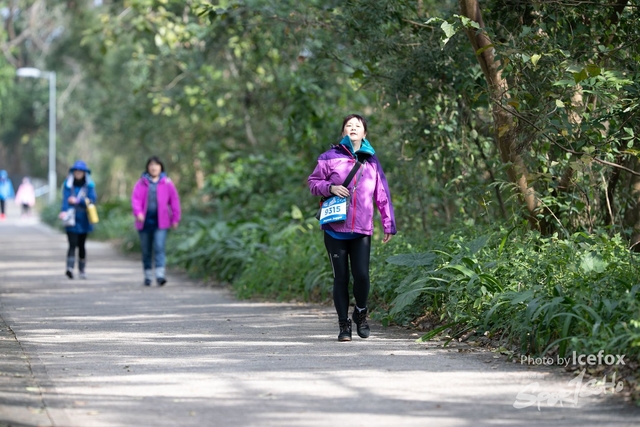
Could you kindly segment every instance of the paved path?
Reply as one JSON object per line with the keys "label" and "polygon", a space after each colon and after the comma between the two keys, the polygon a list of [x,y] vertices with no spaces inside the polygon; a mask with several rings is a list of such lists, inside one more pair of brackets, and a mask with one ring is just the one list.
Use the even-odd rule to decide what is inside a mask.
{"label": "paved path", "polygon": [[12,216],[0,225],[0,426],[136,426],[411,426],[640,426],[640,411],[613,398],[580,397],[577,406],[542,403],[540,412],[535,406],[517,410],[513,405],[519,391],[532,382],[539,382],[542,391],[557,392],[568,389],[569,376],[508,362],[488,352],[465,353],[416,343],[411,332],[400,329],[384,329],[374,324],[371,339],[337,343],[337,323],[331,307],[237,301],[225,289],[212,289],[170,274],[167,287],[142,287],[139,262],[120,256],[108,244],[88,242],[88,280],[69,280],[63,275],[66,243],[65,235],[32,221]]}

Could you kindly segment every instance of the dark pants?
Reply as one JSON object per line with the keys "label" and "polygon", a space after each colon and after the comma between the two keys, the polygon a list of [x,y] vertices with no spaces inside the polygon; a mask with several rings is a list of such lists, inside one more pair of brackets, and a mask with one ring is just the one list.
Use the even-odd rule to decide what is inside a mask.
{"label": "dark pants", "polygon": [[336,310],[340,321],[348,320],[349,296],[349,260],[351,265],[351,273],[354,279],[353,292],[357,307],[362,308],[367,307],[367,301],[370,288],[369,269],[371,241],[371,236],[366,236],[348,240],[336,239],[324,232],[324,240],[333,270],[334,276],[333,297]]}
{"label": "dark pants", "polygon": [[22,204],[22,214],[25,215],[29,214],[30,210],[30,206],[27,204]]}
{"label": "dark pants", "polygon": [[77,247],[78,249],[79,260],[86,260],[86,253],[85,244],[87,236],[87,233],[80,234],[71,232],[67,232],[68,241],[69,245],[68,254],[68,258],[75,258],[75,252]]}
{"label": "dark pants", "polygon": [[5,201],[4,199],[0,199],[0,213],[4,214],[5,212]]}

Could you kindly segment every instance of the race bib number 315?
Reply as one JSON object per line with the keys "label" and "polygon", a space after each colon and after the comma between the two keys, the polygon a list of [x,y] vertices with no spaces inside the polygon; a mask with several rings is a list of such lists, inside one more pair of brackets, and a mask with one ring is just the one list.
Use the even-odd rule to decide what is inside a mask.
{"label": "race bib number 315", "polygon": [[321,207],[320,224],[324,224],[342,221],[345,221],[347,216],[347,200],[348,199],[336,196],[334,196],[324,201]]}

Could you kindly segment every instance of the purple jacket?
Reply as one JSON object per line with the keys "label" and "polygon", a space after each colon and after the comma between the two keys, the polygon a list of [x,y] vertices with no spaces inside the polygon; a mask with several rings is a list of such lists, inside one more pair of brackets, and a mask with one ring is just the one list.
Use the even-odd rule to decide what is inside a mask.
{"label": "purple jacket", "polygon": [[[173,182],[167,177],[163,177],[158,181],[157,190],[158,216],[158,229],[168,229],[174,224],[178,224],[181,219],[181,212],[179,196]],[[132,195],[131,204],[134,217],[140,214],[146,215],[148,196],[149,183],[147,179],[143,177],[138,180],[134,187]],[[138,230],[142,230],[144,226],[144,221],[139,221],[136,219],[135,225]]]}
{"label": "purple jacket", "polygon": [[[352,194],[346,221],[322,225],[322,230],[331,229],[337,232],[353,232],[369,235],[373,235],[373,227],[374,201],[381,215],[384,233],[396,234],[396,227],[393,208],[387,181],[377,157],[373,154],[360,168],[348,186]],[[355,163],[355,158],[344,145],[336,145],[319,157],[317,166],[307,179],[312,195],[330,197],[329,185],[342,185]]]}

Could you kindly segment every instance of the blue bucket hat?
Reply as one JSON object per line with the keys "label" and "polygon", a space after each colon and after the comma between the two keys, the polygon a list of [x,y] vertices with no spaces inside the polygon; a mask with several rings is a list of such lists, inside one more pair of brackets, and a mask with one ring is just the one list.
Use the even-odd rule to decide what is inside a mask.
{"label": "blue bucket hat", "polygon": [[81,160],[77,160],[71,167],[69,171],[72,172],[77,170],[87,172],[85,173],[89,173],[91,172],[85,162]]}

